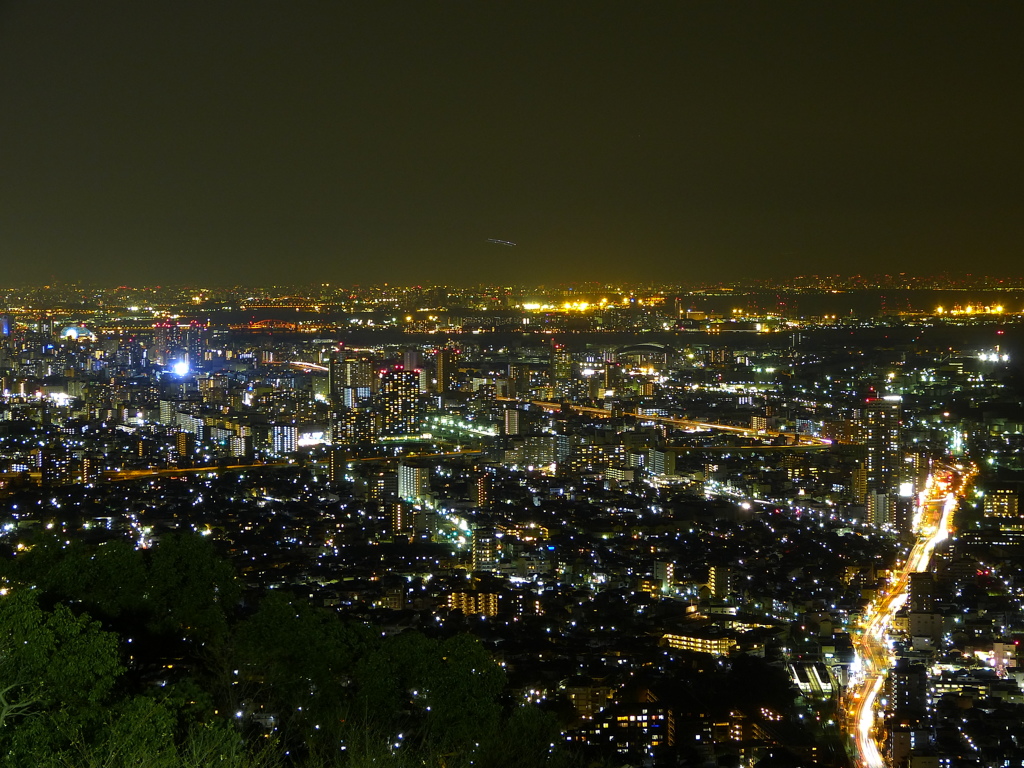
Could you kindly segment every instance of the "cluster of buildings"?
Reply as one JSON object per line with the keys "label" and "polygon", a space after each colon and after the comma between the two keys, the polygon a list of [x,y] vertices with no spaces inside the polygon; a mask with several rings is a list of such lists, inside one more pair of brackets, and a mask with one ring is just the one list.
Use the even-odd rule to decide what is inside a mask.
{"label": "cluster of buildings", "polygon": [[[54,305],[0,315],[0,543],[14,553],[41,527],[96,541],[126,536],[144,548],[172,529],[212,534],[252,589],[285,589],[391,632],[476,633],[507,672],[513,695],[557,711],[569,743],[641,765],[738,760],[745,766],[772,754],[825,764],[846,764],[842,697],[857,663],[849,637],[912,534],[915,503],[930,477],[959,462],[979,464],[980,483],[962,507],[963,523],[930,572],[913,579],[907,610],[897,618],[900,661],[890,674],[884,736],[892,765],[987,765],[1021,758],[1014,719],[1021,700],[1016,641],[1024,632],[1016,557],[1024,538],[1016,472],[1024,469],[1024,419],[1006,337],[966,338],[958,325],[923,330],[894,321],[890,338],[879,336],[877,319],[860,327],[776,323],[770,333],[675,330],[668,336],[553,333],[581,309],[567,306],[542,334],[489,331],[424,334],[415,319],[390,323],[234,321],[238,303],[213,313],[216,296],[195,291],[187,304],[168,296],[114,295],[85,314]],[[697,319],[650,296],[616,297],[605,317]],[[425,292],[376,289],[347,296],[350,304],[393,301],[399,313]],[[245,300],[277,310],[299,300],[262,294]],[[338,294],[326,288],[302,300],[303,310]],[[523,309],[518,316],[544,320],[546,310]]]}
{"label": "cluster of buildings", "polygon": [[1024,659],[1019,652],[1022,628],[1020,601],[1022,594],[1021,548],[1024,523],[1019,507],[1020,484],[994,481],[975,491],[976,505],[965,509],[957,525],[958,533],[938,547],[929,570],[910,575],[908,598],[902,610],[896,614],[891,633],[896,661],[885,687],[884,752],[891,765],[956,765],[968,761],[980,765],[1011,764],[1024,758],[1020,743],[1024,736],[1021,724],[1024,713]]}

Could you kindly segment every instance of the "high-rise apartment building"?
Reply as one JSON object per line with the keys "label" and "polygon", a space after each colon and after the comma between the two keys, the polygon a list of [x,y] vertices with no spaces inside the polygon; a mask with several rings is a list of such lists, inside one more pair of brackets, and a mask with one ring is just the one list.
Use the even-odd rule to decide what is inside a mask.
{"label": "high-rise apartment building", "polygon": [[380,390],[378,394],[378,403],[381,415],[381,435],[387,436],[419,435],[420,404],[419,389],[419,371],[410,371],[398,366],[385,372],[381,379]]}
{"label": "high-rise apartment building", "polygon": [[180,336],[177,323],[167,320],[155,322],[154,326],[152,347],[150,348],[148,357],[151,362],[161,365],[169,365],[173,354],[180,344]]}
{"label": "high-rise apartment building", "polygon": [[331,423],[331,441],[334,446],[355,445],[371,442],[377,437],[378,427],[378,416],[368,407],[357,406],[351,407],[338,406],[332,410]]}
{"label": "high-rise apartment building", "polygon": [[207,344],[207,326],[197,321],[191,321],[188,326],[181,329],[179,334],[181,341],[181,349],[184,360],[192,371],[198,370],[204,363]]}
{"label": "high-rise apartment building", "polygon": [[403,351],[402,358],[402,364],[405,369],[410,370],[418,370],[422,368],[421,354],[416,348],[408,348]]}
{"label": "high-rise apartment building", "polygon": [[410,502],[417,502],[425,498],[429,492],[430,470],[428,466],[409,463],[403,463],[398,466],[398,495],[402,500]]}
{"label": "high-rise apartment building", "polygon": [[279,456],[283,456],[296,451],[298,446],[298,429],[295,425],[281,424],[277,424],[271,426],[270,435],[271,448],[274,454]]}
{"label": "high-rise apartment building", "polygon": [[550,383],[555,389],[555,396],[564,396],[572,379],[573,371],[573,363],[572,356],[562,344],[553,344],[550,360]]}
{"label": "high-rise apartment building", "polygon": [[442,395],[449,394],[453,390],[455,378],[455,356],[453,350],[447,347],[438,350],[436,354],[436,392]]}
{"label": "high-rise apartment building", "polygon": [[340,353],[332,353],[328,365],[329,390],[332,397],[341,398],[346,390],[350,389],[360,394],[367,396],[372,392],[376,382],[375,372],[372,363],[369,359]]}
{"label": "high-rise apartment building", "polygon": [[861,434],[865,447],[865,468],[869,522],[879,526],[896,526],[901,463],[900,441],[901,429],[901,402],[897,396],[869,399],[863,406],[860,422]]}
{"label": "high-rise apartment building", "polygon": [[509,435],[519,435],[523,431],[522,426],[521,411],[513,408],[508,408],[503,411],[503,426],[504,434]]}
{"label": "high-rise apartment building", "polygon": [[469,490],[470,499],[476,508],[486,508],[490,506],[492,499],[492,478],[490,474],[482,473],[471,478]]}
{"label": "high-rise apartment building", "polygon": [[472,532],[472,566],[474,571],[491,570],[499,563],[499,541],[492,526],[474,524]]}

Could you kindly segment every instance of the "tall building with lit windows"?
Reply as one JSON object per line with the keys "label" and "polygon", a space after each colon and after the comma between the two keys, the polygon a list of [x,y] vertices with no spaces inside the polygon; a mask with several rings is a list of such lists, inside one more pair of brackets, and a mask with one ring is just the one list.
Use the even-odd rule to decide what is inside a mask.
{"label": "tall building with lit windows", "polygon": [[328,362],[328,394],[332,402],[340,398],[342,390],[346,385],[345,368],[345,360],[339,353],[335,352],[330,355]]}
{"label": "tall building with lit windows", "polygon": [[331,425],[331,440],[333,445],[338,446],[355,445],[371,442],[376,438],[379,418],[369,407],[349,407],[339,406],[332,410]]}
{"label": "tall building with lit windows", "polygon": [[555,388],[555,396],[561,396],[565,394],[573,378],[573,358],[563,344],[553,344],[550,357],[550,369],[549,374],[551,386]]}
{"label": "tall building with lit windows", "polygon": [[153,329],[153,340],[148,357],[151,362],[161,365],[168,365],[174,353],[180,345],[180,337],[177,323],[169,320],[155,322]]}
{"label": "tall building with lit windows", "polygon": [[179,335],[184,359],[191,370],[196,371],[201,367],[204,361],[207,344],[207,326],[197,321],[191,321],[189,325],[179,330]]}
{"label": "tall building with lit windows", "polygon": [[494,527],[481,524],[474,524],[472,532],[472,566],[474,571],[492,570],[500,561],[500,544]]}
{"label": "tall building with lit windows", "polygon": [[368,397],[376,384],[373,367],[369,359],[335,352],[331,355],[328,366],[328,384],[331,398],[339,399],[350,397],[352,392],[362,397]]}
{"label": "tall building with lit windows", "polygon": [[420,407],[419,384],[419,371],[407,370],[401,367],[395,367],[385,372],[382,377],[377,400],[381,415],[381,436],[419,435]]}
{"label": "tall building with lit windows", "polygon": [[436,393],[442,395],[449,394],[453,391],[455,379],[455,355],[453,350],[447,347],[438,350],[436,354]]}
{"label": "tall building with lit windows", "polygon": [[503,411],[503,432],[507,435],[519,435],[522,431],[522,422],[521,413],[518,409],[508,408]]}
{"label": "tall building with lit windows", "polygon": [[492,489],[492,478],[490,474],[483,473],[474,476],[470,481],[469,493],[470,499],[475,507],[480,508],[486,508],[490,506],[493,494]]}
{"label": "tall building with lit windows", "polygon": [[900,440],[902,415],[900,398],[896,396],[868,399],[862,408],[860,423],[861,435],[866,450],[864,463],[867,491],[868,522],[878,526],[897,526],[897,515],[901,462]]}
{"label": "tall building with lit windows", "polygon": [[430,466],[413,463],[401,463],[398,468],[398,495],[402,500],[410,502],[419,502],[429,494],[430,484]]}
{"label": "tall building with lit windows", "polygon": [[278,456],[282,456],[296,452],[298,445],[298,429],[296,426],[287,424],[276,424],[271,426],[270,436],[271,448],[274,454]]}

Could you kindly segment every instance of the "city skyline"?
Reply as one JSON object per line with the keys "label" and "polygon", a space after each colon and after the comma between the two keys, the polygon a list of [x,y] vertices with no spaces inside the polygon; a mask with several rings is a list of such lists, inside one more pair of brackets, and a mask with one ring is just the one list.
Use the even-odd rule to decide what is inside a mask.
{"label": "city skyline", "polygon": [[812,272],[1018,274],[1022,107],[1016,46],[1024,15],[1016,5],[901,4],[897,7],[648,5],[641,9],[606,3],[547,6],[409,4],[248,6],[177,3],[171,10],[123,2],[0,7],[0,93],[7,107],[0,119],[0,246],[9,283],[91,279],[116,284],[189,282],[481,283],[555,283],[608,277],[638,281],[720,281]]}
{"label": "city skyline", "polygon": [[1005,2],[765,3],[350,0],[0,3],[0,599],[0,750],[4,764],[353,768],[362,766],[740,768],[983,768],[1024,764],[1024,193],[1023,5]]}
{"label": "city skyline", "polygon": [[[0,635],[24,653],[48,705],[35,711],[21,666],[0,664],[0,682],[17,697],[1,735],[4,749],[34,766],[61,749],[100,757],[123,750],[122,729],[95,728],[18,741],[53,713],[82,722],[123,722],[124,693],[181,728],[159,738],[168,768],[188,765],[201,734],[218,727],[255,756],[231,764],[251,768],[278,754],[300,768],[361,765],[367,723],[385,733],[385,766],[419,762],[450,765],[566,768],[589,758],[655,766],[758,765],[775,755],[824,768],[977,766],[954,758],[966,744],[989,763],[1016,760],[1023,701],[1018,643],[1024,636],[1019,550],[1024,536],[1024,422],[1020,290],[904,291],[918,298],[997,296],[1001,305],[926,307],[868,301],[853,313],[811,301],[848,302],[853,291],[765,292],[749,303],[740,291],[610,293],[586,309],[585,293],[414,289],[336,290],[313,285],[316,294],[145,289],[5,291],[0,336]],[[43,675],[95,660],[106,664],[98,706],[73,709],[84,675]],[[24,626],[72,617],[88,628],[89,651],[74,637],[21,641]],[[179,685],[202,691],[213,707],[165,697]],[[966,721],[964,700],[993,716]],[[519,721],[515,745],[503,746],[501,735]]]}

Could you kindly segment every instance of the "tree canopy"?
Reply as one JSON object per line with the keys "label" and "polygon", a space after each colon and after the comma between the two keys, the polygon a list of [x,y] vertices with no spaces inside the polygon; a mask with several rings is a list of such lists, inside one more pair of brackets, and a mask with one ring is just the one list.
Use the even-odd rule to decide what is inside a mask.
{"label": "tree canopy", "polygon": [[551,747],[557,726],[547,713],[502,701],[506,676],[476,639],[468,635],[435,638],[412,630],[391,636],[284,593],[245,596],[233,572],[207,537],[174,533],[146,552],[119,541],[92,547],[43,535],[30,548],[0,562],[0,576],[6,586],[0,598],[0,750],[4,765],[174,768],[215,764],[227,768],[286,766],[434,765],[455,768],[463,765],[550,766],[567,757]]}

